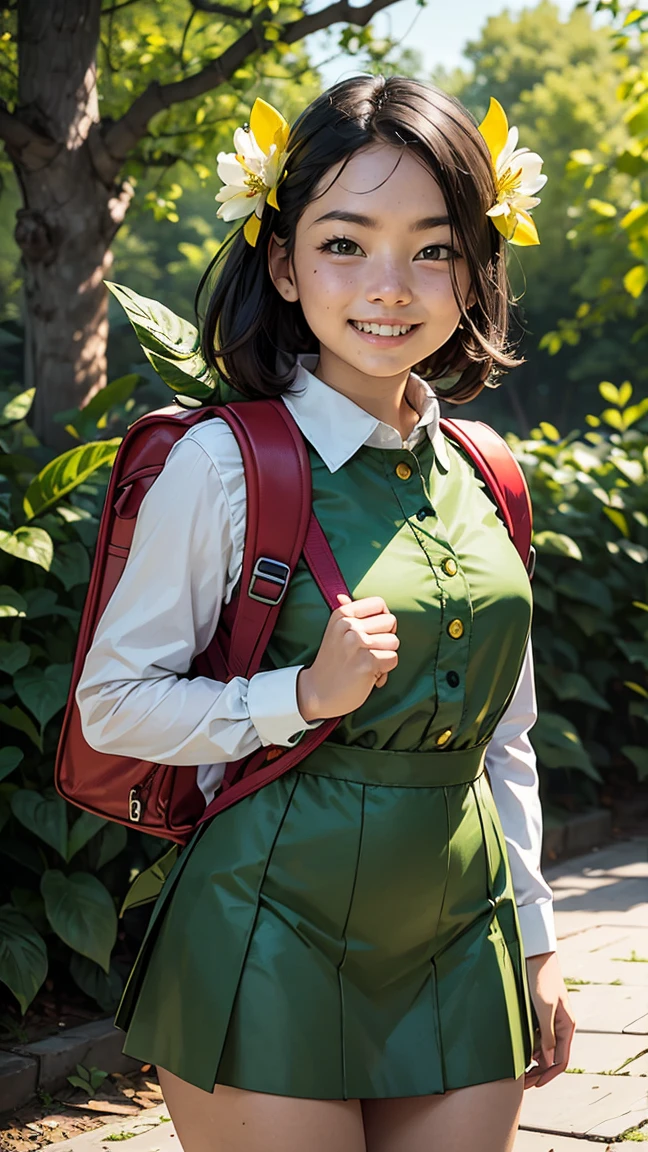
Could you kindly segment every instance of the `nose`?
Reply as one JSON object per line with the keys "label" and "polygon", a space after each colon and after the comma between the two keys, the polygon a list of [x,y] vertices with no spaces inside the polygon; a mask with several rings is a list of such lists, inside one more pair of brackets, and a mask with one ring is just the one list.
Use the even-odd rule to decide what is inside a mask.
{"label": "nose", "polygon": [[387,306],[396,305],[406,305],[412,301],[412,291],[406,269],[400,262],[394,259],[385,259],[373,265],[367,287],[366,296],[368,302]]}

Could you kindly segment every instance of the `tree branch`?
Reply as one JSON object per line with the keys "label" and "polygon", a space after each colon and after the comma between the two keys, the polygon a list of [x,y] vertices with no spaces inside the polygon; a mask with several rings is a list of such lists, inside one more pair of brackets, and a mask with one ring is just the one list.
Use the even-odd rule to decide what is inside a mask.
{"label": "tree branch", "polygon": [[35,170],[50,162],[58,152],[61,146],[54,141],[36,131],[30,126],[8,111],[4,102],[0,100],[0,140],[3,141],[10,156],[15,162],[30,170]]}
{"label": "tree branch", "polygon": [[[115,176],[130,152],[147,133],[149,123],[154,116],[175,104],[191,100],[227,82],[250,55],[259,49],[272,46],[273,41],[266,41],[256,25],[249,29],[220,55],[199,72],[182,80],[164,85],[154,82],[135,100],[124,116],[108,127],[104,134],[105,146],[115,165]],[[356,26],[365,26],[377,13],[390,5],[395,0],[373,0],[359,7],[351,6],[347,0],[337,0],[333,4],[284,26],[278,41],[288,44],[293,44],[317,31],[336,23],[349,23]],[[271,12],[260,12],[259,22],[270,17]]]}
{"label": "tree branch", "polygon": [[249,8],[244,10],[235,7],[224,3],[220,3],[215,0],[190,0],[191,5],[195,11],[224,16],[229,18],[238,19],[250,19],[253,9]]}

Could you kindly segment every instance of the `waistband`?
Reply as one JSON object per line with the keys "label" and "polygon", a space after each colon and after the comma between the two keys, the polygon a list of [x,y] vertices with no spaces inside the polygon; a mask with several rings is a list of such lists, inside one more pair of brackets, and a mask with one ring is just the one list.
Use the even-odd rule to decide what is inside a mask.
{"label": "waistband", "polygon": [[356,782],[364,785],[422,788],[451,786],[474,781],[483,773],[487,744],[460,751],[414,752],[373,750],[325,741],[294,768],[297,772]]}

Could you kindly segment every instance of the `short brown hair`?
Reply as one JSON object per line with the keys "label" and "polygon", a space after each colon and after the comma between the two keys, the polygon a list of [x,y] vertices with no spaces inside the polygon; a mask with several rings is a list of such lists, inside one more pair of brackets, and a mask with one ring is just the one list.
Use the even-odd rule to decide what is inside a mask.
{"label": "short brown hair", "polygon": [[[504,240],[486,213],[495,201],[496,193],[491,156],[472,116],[458,100],[430,84],[408,78],[360,76],[341,82],[319,96],[300,116],[289,134],[287,174],[278,191],[279,212],[266,204],[256,247],[248,245],[240,228],[225,244],[202,279],[197,298],[217,274],[202,323],[202,348],[207,361],[227,382],[250,399],[280,395],[291,384],[297,354],[318,351],[317,340],[306,324],[300,303],[286,303],[273,286],[268,270],[267,249],[272,232],[293,251],[298,220],[331,166],[347,160],[359,150],[380,143],[412,150],[438,182],[446,203],[453,238],[458,237],[469,271],[476,302],[466,311],[460,299],[453,264],[450,269],[455,296],[461,308],[462,324],[440,348],[415,368],[429,382],[456,375],[450,387],[443,387],[443,398],[460,404],[480,393],[490,376],[523,363],[513,358],[507,342],[511,300]],[[285,371],[276,360],[280,353]]]}

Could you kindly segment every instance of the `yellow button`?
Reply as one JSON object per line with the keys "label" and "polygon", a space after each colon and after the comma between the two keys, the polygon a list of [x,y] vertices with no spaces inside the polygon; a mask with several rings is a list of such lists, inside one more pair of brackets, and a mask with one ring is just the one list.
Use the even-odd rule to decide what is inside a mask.
{"label": "yellow button", "polygon": [[442,746],[446,744],[450,739],[452,735],[452,729],[447,729],[440,733],[436,739],[436,743],[438,746]]}
{"label": "yellow button", "polygon": [[457,572],[458,568],[456,562],[453,558],[446,558],[442,563],[442,569],[445,574],[449,576],[454,576]]}
{"label": "yellow button", "polygon": [[464,633],[464,625],[460,619],[454,619],[449,624],[447,630],[450,636],[454,639],[458,639],[462,637]]}
{"label": "yellow button", "polygon": [[400,461],[396,466],[395,471],[398,478],[404,481],[408,480],[412,474],[412,468],[405,461]]}

